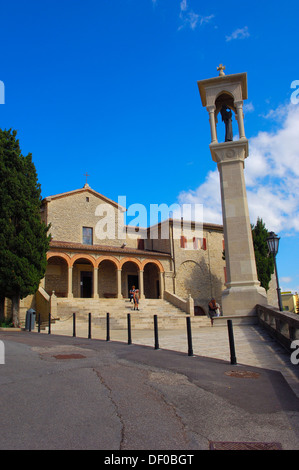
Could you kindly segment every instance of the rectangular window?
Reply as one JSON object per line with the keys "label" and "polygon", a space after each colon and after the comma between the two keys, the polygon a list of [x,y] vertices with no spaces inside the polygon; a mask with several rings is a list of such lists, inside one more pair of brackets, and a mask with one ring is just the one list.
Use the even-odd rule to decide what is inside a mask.
{"label": "rectangular window", "polygon": [[140,250],[144,250],[144,239],[138,239],[137,241],[138,245],[138,249]]}
{"label": "rectangular window", "polygon": [[92,245],[93,243],[93,228],[87,227],[83,227],[83,244],[86,245]]}

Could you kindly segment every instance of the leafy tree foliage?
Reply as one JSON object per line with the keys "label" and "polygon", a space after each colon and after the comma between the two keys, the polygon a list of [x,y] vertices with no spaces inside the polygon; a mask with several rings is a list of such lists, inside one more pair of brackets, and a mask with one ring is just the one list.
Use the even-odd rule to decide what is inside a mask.
{"label": "leafy tree foliage", "polygon": [[41,188],[38,182],[36,170],[30,153],[26,156],[22,156],[16,130],[0,130],[0,179],[1,183],[0,190],[0,301],[3,313],[4,297],[12,299],[14,326],[18,325],[19,300],[33,293],[38,289],[40,281],[44,276],[46,268],[46,254],[49,248],[50,238],[47,234],[49,228],[42,222],[40,213],[41,205]]}
{"label": "leafy tree foliage", "polygon": [[255,226],[252,225],[252,232],[256,263],[258,278],[261,283],[261,286],[264,287],[267,292],[268,290],[271,277],[274,272],[274,263],[273,256],[269,252],[267,242],[268,232],[262,219],[258,218]]}

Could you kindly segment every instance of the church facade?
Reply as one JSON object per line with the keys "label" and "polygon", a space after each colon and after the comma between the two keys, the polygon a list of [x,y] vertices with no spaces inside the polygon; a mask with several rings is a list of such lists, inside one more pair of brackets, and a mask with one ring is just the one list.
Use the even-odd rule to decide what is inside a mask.
{"label": "church facade", "polygon": [[[191,296],[194,302],[194,314],[206,314],[209,300],[213,297],[219,302],[225,281],[225,262],[223,258],[224,243],[222,226],[213,224],[203,224],[201,239],[196,237],[195,223],[190,223],[186,229],[181,220],[169,219],[159,223],[154,227],[144,228],[125,226],[119,231],[123,218],[125,209],[91,188],[86,184],[83,188],[45,198],[42,207],[42,218],[46,224],[51,224],[50,230],[51,236],[50,249],[47,255],[48,261],[47,270],[40,289],[49,296],[72,299],[75,305],[77,299],[83,298],[104,299],[112,298],[125,299],[129,297],[129,291],[134,284],[139,290],[141,299],[167,298],[167,300],[177,297],[184,300]],[[112,233],[102,240],[98,238],[104,212],[109,227],[109,216],[111,220]]]}

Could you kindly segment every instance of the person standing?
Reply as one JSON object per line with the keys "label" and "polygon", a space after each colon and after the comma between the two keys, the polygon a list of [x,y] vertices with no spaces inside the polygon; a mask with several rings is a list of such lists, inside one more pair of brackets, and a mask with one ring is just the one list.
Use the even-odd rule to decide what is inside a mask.
{"label": "person standing", "polygon": [[140,290],[136,289],[134,291],[134,310],[137,309],[135,310],[139,310],[139,291]]}

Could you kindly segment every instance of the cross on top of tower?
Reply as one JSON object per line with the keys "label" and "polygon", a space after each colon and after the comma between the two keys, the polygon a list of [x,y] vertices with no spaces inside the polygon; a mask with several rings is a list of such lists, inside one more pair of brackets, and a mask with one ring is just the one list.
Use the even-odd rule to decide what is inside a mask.
{"label": "cross on top of tower", "polygon": [[87,182],[88,176],[91,176],[86,172],[87,173],[83,175],[86,177],[86,182],[84,186],[85,187],[89,186]]}
{"label": "cross on top of tower", "polygon": [[91,176],[86,172],[87,173],[83,175],[86,177],[86,183],[87,185],[87,180],[88,176]]}
{"label": "cross on top of tower", "polygon": [[218,72],[219,70],[219,76],[223,76],[225,75],[224,71],[226,68],[227,67],[223,66],[223,64],[220,64],[217,69]]}

